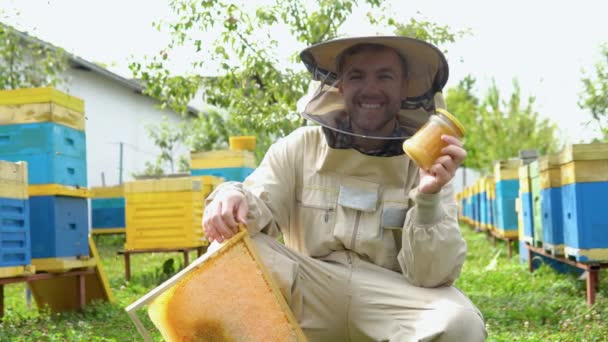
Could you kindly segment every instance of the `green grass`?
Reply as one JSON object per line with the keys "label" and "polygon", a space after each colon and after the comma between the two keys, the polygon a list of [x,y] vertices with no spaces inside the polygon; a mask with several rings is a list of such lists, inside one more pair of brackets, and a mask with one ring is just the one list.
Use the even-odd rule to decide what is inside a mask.
{"label": "green grass", "polygon": [[485,234],[475,233],[464,225],[462,231],[468,245],[468,255],[461,276],[455,285],[464,291],[478,307],[484,316],[490,341],[608,341],[608,270],[600,272],[600,290],[597,294],[595,305],[589,308],[586,304],[586,281],[577,279],[577,274],[559,274],[547,265],[543,265],[533,273],[529,273],[527,264],[520,264],[518,254],[508,260],[506,243],[499,243],[496,249],[486,238]]}
{"label": "green grass", "polygon": [[[603,271],[600,282],[603,286],[597,296],[596,304],[588,309],[585,299],[585,282],[577,279],[577,275],[556,273],[549,266],[544,266],[532,273],[527,272],[527,265],[519,264],[517,254],[510,261],[506,256],[506,245],[500,242],[496,249],[486,240],[485,235],[472,232],[469,228],[463,227],[463,233],[468,244],[468,257],[457,286],[466,293],[484,314],[489,334],[488,341],[608,341],[608,271]],[[114,304],[98,303],[88,306],[83,313],[75,312],[56,314],[27,308],[25,298],[25,288],[23,284],[5,285],[5,320],[0,326],[0,341],[140,341],[139,335],[124,311],[125,307],[165,280],[184,263],[179,253],[132,255],[132,280],[128,284],[124,279],[124,261],[116,253],[125,242],[121,236],[99,236],[97,240],[97,245],[116,300]],[[139,314],[146,326],[153,329],[144,312]]]}

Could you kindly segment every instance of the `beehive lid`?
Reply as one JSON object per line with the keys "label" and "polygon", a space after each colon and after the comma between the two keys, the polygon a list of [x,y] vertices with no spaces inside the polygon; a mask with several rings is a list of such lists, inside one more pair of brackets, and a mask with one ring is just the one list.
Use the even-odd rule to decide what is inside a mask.
{"label": "beehive lid", "polygon": [[217,251],[211,255],[207,254],[130,306],[126,309],[145,340],[149,340],[149,335],[137,317],[134,310],[150,302],[148,310],[151,320],[166,341],[202,341],[307,341],[298,324],[270,274],[257,253],[253,242],[246,231],[242,231],[228,241]]}
{"label": "beehive lid", "polygon": [[559,159],[560,164],[565,164],[569,162],[575,161],[588,160],[604,160],[608,159],[608,143],[593,143],[591,144],[571,144],[567,145],[561,153]]}

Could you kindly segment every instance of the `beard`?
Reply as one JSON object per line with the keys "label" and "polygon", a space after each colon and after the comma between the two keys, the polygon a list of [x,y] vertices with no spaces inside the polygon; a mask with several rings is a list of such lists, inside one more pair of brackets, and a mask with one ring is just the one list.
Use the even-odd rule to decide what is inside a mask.
{"label": "beard", "polygon": [[396,118],[397,118],[398,108],[394,108],[390,107],[385,104],[379,108],[370,109],[361,107],[359,104],[352,104],[351,108],[347,108],[347,112],[349,113],[353,130],[357,133],[365,135],[376,136],[387,136],[391,134]]}

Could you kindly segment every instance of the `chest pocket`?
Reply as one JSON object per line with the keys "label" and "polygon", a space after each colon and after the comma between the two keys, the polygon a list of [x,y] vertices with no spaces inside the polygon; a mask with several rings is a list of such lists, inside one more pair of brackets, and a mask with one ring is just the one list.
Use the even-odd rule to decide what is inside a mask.
{"label": "chest pocket", "polygon": [[339,194],[336,209],[336,223],[334,229],[334,237],[342,242],[346,248],[359,252],[365,249],[364,245],[371,241],[376,241],[381,238],[380,223],[380,213],[379,209],[380,201],[380,186],[375,183],[367,182],[356,179],[346,178],[340,180]]}
{"label": "chest pocket", "polygon": [[298,229],[294,233],[292,244],[297,245],[299,250],[309,253],[309,255],[318,256],[326,255],[332,250],[336,249],[335,244],[332,244],[332,234],[336,219],[336,205],[338,194],[338,188],[311,185],[303,187],[300,198],[298,199],[297,212],[294,216]]}
{"label": "chest pocket", "polygon": [[407,192],[403,189],[396,189],[386,189],[383,191],[381,227],[384,229],[396,229],[401,230],[403,227],[409,207],[409,202]]}

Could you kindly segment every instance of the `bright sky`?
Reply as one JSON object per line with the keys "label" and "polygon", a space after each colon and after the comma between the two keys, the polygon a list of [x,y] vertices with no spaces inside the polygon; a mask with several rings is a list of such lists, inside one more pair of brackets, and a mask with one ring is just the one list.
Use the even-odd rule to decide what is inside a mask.
{"label": "bright sky", "polygon": [[[590,120],[590,115],[577,107],[578,95],[582,89],[581,80],[582,70],[592,71],[593,64],[600,60],[600,44],[608,41],[608,27],[605,23],[605,15],[608,11],[608,1],[600,0],[559,1],[537,0],[486,1],[480,0],[444,0],[398,1],[394,8],[405,23],[411,17],[448,25],[455,30],[470,28],[473,34],[448,47],[448,58],[451,70],[448,87],[453,86],[468,73],[477,78],[477,90],[485,90],[494,78],[506,99],[510,93],[513,79],[518,78],[524,95],[535,95],[536,108],[541,114],[557,122],[565,138],[571,142],[588,141],[597,134],[583,124]],[[171,13],[167,0],[0,0],[0,7],[5,13],[1,20],[91,61],[105,63],[114,71],[126,77],[132,77],[127,67],[130,60],[157,53],[168,41],[168,35],[153,28],[151,23],[160,19],[170,19]],[[360,20],[355,18],[345,24],[344,31],[349,34],[365,34],[374,33]],[[285,33],[275,38],[283,41],[280,47],[285,47],[285,57],[299,50],[302,46],[292,44]],[[176,63],[176,71],[193,60],[194,56],[184,53]]]}

